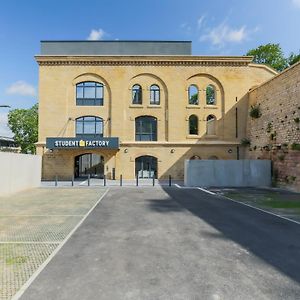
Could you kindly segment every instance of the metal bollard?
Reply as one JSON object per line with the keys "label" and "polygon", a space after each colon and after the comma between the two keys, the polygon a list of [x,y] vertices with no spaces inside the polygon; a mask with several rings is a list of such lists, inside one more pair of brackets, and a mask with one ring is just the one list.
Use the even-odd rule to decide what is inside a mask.
{"label": "metal bollard", "polygon": [[139,185],[138,174],[136,176],[136,186],[138,186]]}
{"label": "metal bollard", "polygon": [[55,186],[58,186],[58,176],[56,174],[55,179]]}
{"label": "metal bollard", "polygon": [[122,186],[122,175],[120,175],[120,186]]}
{"label": "metal bollard", "polygon": [[74,174],[71,179],[71,185],[74,186]]}
{"label": "metal bollard", "polygon": [[152,185],[155,186],[155,175],[153,175],[152,181]]}
{"label": "metal bollard", "polygon": [[88,186],[90,186],[90,174],[88,174]]}
{"label": "metal bollard", "polygon": [[104,175],[103,180],[104,178],[103,183],[105,187],[106,185],[106,175]]}
{"label": "metal bollard", "polygon": [[171,175],[169,175],[169,187],[171,186],[171,182],[172,178],[171,180]]}

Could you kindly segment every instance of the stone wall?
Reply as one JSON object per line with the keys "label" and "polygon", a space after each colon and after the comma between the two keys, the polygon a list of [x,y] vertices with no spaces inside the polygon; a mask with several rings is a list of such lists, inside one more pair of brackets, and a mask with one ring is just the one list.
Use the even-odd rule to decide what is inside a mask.
{"label": "stone wall", "polygon": [[273,162],[273,179],[278,184],[300,191],[300,151],[295,149],[300,142],[300,62],[265,83],[249,92],[249,112],[252,106],[258,107],[261,114],[260,118],[254,118],[248,117],[247,134],[251,144],[246,151],[246,158],[255,159],[271,159]]}

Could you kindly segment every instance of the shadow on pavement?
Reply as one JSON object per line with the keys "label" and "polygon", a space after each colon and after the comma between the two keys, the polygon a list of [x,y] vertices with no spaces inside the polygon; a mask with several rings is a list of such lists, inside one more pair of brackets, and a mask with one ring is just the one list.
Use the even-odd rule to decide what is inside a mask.
{"label": "shadow on pavement", "polygon": [[179,189],[163,187],[164,191],[170,196],[170,199],[165,201],[149,200],[149,206],[152,210],[166,214],[187,210],[218,230],[220,234],[210,236],[217,239],[229,239],[238,244],[285,275],[300,283],[300,225],[291,222],[280,218],[230,201],[220,196],[210,195],[197,189]]}

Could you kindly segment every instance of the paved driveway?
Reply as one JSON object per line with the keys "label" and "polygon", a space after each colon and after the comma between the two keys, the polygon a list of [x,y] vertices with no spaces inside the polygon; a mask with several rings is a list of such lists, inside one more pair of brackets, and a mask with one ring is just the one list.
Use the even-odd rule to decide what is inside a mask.
{"label": "paved driveway", "polygon": [[93,299],[247,299],[300,299],[300,225],[279,218],[201,191],[196,189],[160,188],[136,188],[112,188],[54,258],[25,292],[22,299],[31,300],[70,299],[74,300]]}

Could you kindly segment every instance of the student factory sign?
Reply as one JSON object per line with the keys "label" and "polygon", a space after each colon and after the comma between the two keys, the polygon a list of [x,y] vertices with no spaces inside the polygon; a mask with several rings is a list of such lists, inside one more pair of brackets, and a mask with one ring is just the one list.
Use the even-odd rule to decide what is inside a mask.
{"label": "student factory sign", "polygon": [[91,149],[96,148],[117,149],[119,148],[119,139],[115,137],[110,137],[112,138],[94,138],[90,139],[76,138],[46,138],[46,148],[51,149],[66,149],[83,148],[87,148]]}

